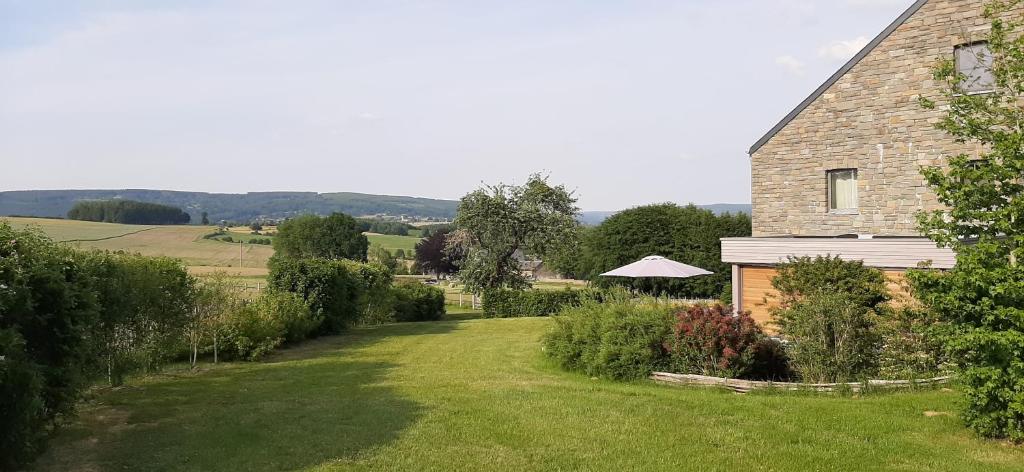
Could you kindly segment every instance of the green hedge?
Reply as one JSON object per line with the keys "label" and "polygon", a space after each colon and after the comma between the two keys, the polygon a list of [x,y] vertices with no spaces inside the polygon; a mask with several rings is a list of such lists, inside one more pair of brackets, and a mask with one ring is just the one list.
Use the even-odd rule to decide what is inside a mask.
{"label": "green hedge", "polygon": [[676,308],[669,304],[653,301],[649,303],[638,303],[630,300],[600,302],[586,301],[580,306],[564,310],[554,317],[554,326],[544,339],[544,352],[562,367],[568,370],[582,372],[588,375],[624,380],[645,378],[654,370],[667,368],[669,361],[666,345],[671,336],[673,320],[673,312]]}
{"label": "green hedge", "polygon": [[392,287],[395,321],[404,322],[427,321],[434,321],[442,319],[445,313],[445,295],[443,289],[427,286],[417,281],[413,284],[403,284]]}
{"label": "green hedge", "polygon": [[91,382],[103,378],[115,385],[131,371],[155,369],[175,352],[191,309],[194,282],[180,262],[164,258],[147,258],[136,255],[80,252],[54,242],[37,230],[15,230],[8,223],[0,222],[0,426],[0,470],[19,469],[37,455],[53,428],[72,413],[83,388]]}
{"label": "green hedge", "polygon": [[297,293],[309,305],[314,317],[324,319],[319,329],[319,334],[336,334],[353,325],[362,317],[369,304],[385,295],[393,277],[383,266],[346,260],[334,260],[314,258],[296,259],[274,255],[269,262],[268,288],[273,291]]}
{"label": "green hedge", "polygon": [[531,290],[521,291],[503,289],[486,291],[483,296],[483,310],[485,316],[498,318],[509,317],[526,317],[547,316],[558,312],[565,308],[579,306],[584,296],[583,291],[567,289],[558,291]]}

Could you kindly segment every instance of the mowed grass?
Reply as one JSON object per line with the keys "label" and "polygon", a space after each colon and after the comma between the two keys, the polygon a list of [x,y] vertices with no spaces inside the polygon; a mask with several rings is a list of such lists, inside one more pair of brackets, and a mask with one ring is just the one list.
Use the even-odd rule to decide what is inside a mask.
{"label": "mowed grass", "polygon": [[787,471],[791,470],[1006,471],[1024,469],[1024,449],[975,437],[952,415],[956,393],[938,390],[848,397],[802,394],[735,394],[720,390],[667,387],[648,382],[618,383],[562,372],[544,360],[539,339],[552,320],[537,318],[412,323],[354,330],[350,334],[313,341],[280,353],[263,363],[221,365],[196,373],[179,372],[146,378],[122,389],[101,391],[81,409],[80,418],[57,435],[36,469],[44,471],[145,470],[229,470],[252,471],[303,470],[600,470]]}
{"label": "mowed grass", "polygon": [[144,226],[32,218],[7,218],[15,227],[38,226],[53,239],[60,241],[75,241],[68,243],[84,249],[119,250],[150,256],[166,256],[181,259],[186,265],[239,269],[255,269],[265,274],[267,261],[274,251],[271,246],[242,244],[241,251],[238,244],[203,239],[204,235],[214,232],[216,228],[209,226],[179,225],[167,226]]}
{"label": "mowed grass", "polygon": [[374,233],[364,233],[367,237],[371,245],[378,245],[383,247],[393,253],[398,249],[402,249],[407,253],[415,251],[415,246],[422,238],[411,236],[386,235]]}

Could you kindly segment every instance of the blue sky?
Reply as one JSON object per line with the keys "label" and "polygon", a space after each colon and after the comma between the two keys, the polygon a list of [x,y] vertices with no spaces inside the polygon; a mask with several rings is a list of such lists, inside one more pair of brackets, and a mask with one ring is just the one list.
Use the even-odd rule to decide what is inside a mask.
{"label": "blue sky", "polygon": [[532,1],[390,1],[354,2],[319,0],[99,1],[0,0],[0,189],[103,188],[150,188],[223,192],[279,190],[342,191],[456,198],[484,182],[515,182],[538,170],[576,190],[584,210],[613,210],[651,202],[749,202],[749,146],[913,2],[909,0]]}

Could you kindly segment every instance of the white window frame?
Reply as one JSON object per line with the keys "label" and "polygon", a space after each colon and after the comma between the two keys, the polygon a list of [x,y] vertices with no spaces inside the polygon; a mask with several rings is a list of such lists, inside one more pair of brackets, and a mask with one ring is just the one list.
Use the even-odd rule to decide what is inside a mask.
{"label": "white window frame", "polygon": [[[836,169],[830,169],[826,171],[827,191],[826,200],[828,212],[832,214],[855,214],[859,213],[859,192],[858,185],[859,173],[857,168],[838,168]],[[852,192],[853,191],[852,199],[854,207],[849,208],[834,208],[835,204],[833,197],[834,193],[833,184],[833,175],[837,175],[841,173],[851,173],[853,182]]]}
{"label": "white window frame", "polygon": [[[977,46],[985,46],[987,50],[988,41],[982,40],[980,41],[974,41],[956,45],[954,48],[954,66],[956,74],[962,74],[962,71],[959,59],[960,55],[960,50]],[[964,95],[979,95],[991,93],[995,91],[995,79],[993,75],[990,88],[983,90],[975,90],[971,91],[963,90],[960,92]],[[988,50],[989,59],[991,59],[991,51]],[[969,84],[960,84],[964,86]]]}

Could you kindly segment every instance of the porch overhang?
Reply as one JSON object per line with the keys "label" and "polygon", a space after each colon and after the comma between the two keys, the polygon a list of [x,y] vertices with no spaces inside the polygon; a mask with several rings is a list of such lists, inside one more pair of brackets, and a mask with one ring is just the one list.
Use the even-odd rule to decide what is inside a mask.
{"label": "porch overhang", "polygon": [[931,268],[950,269],[955,265],[955,254],[951,249],[938,247],[933,241],[922,237],[885,237],[863,238],[831,237],[750,237],[746,238],[721,238],[722,261],[736,265],[775,265],[786,262],[789,257],[818,256],[837,256],[845,260],[862,260],[866,266],[884,269],[906,269],[917,268],[923,263],[929,263]]}

